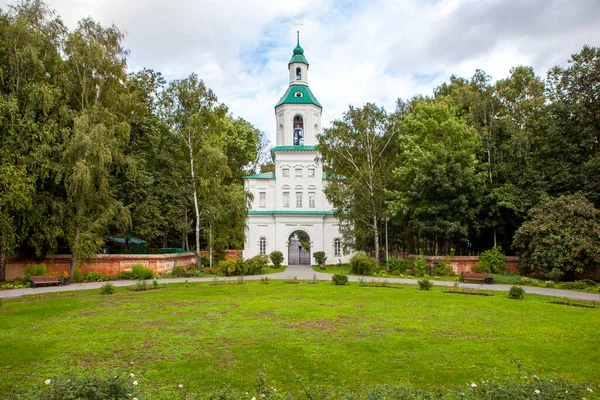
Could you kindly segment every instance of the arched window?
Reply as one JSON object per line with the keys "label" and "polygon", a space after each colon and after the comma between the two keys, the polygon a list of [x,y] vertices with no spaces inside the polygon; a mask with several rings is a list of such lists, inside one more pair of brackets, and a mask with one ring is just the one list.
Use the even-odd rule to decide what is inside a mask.
{"label": "arched window", "polygon": [[297,146],[303,146],[304,144],[303,123],[303,119],[301,115],[296,115],[294,118],[293,127],[294,125],[294,145]]}
{"label": "arched window", "polygon": [[261,237],[259,241],[259,254],[261,255],[265,255],[266,253],[266,239],[265,237]]}
{"label": "arched window", "polygon": [[341,242],[339,238],[336,238],[334,241],[334,257],[341,257]]}
{"label": "arched window", "polygon": [[300,80],[302,79],[301,76],[301,69],[302,68],[298,67],[296,69],[296,80]]}

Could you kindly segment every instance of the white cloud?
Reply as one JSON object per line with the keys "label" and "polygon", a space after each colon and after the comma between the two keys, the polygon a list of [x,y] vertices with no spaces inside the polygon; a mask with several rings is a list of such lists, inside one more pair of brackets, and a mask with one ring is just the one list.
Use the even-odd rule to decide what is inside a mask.
{"label": "white cloud", "polygon": [[114,23],[126,33],[125,46],[130,49],[129,66],[133,71],[146,67],[163,72],[167,79],[183,78],[195,71],[236,116],[241,116],[274,138],[275,123],[273,107],[288,85],[287,63],[295,45],[295,32],[291,21],[299,17],[304,24],[300,40],[310,65],[309,78],[311,89],[324,107],[323,126],[340,117],[350,103],[359,106],[367,102],[374,102],[392,111],[397,98],[407,99],[417,94],[431,95],[434,88],[454,74],[469,78],[478,67],[497,79],[506,78],[511,67],[523,64],[533,66],[538,75],[545,76],[547,69],[558,63],[562,64],[585,44],[600,46],[600,26],[595,19],[600,13],[600,3],[596,0],[501,0],[478,1],[474,0],[378,0],[361,2],[348,0],[297,0],[293,1],[267,0],[242,1],[236,0],[173,0],[169,2],[154,0],[54,0],[49,3],[72,29],[82,17],[90,16],[104,25]]}

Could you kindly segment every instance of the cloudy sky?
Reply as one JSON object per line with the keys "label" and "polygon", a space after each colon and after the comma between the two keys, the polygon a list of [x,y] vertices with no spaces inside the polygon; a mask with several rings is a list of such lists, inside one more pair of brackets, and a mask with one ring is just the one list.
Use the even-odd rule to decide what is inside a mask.
{"label": "cloudy sky", "polygon": [[[491,75],[494,80],[507,77],[511,67],[530,64],[541,77],[555,64],[565,65],[571,53],[578,53],[584,44],[600,47],[600,0],[241,0],[46,0],[70,28],[74,28],[80,19],[89,16],[105,25],[113,23],[126,32],[125,47],[130,50],[129,70],[138,70],[144,67],[160,71],[169,79],[183,78],[195,71],[236,116],[241,116],[269,135],[273,142],[275,129],[274,106],[288,86],[287,65],[296,41],[293,20],[302,20],[301,42],[310,65],[309,85],[323,107],[323,126],[327,128],[332,120],[339,119],[350,104],[358,106],[371,101],[392,111],[397,98],[408,99],[418,94],[431,95],[434,89],[453,74],[468,78],[479,68]],[[0,0],[1,9],[14,1]]]}

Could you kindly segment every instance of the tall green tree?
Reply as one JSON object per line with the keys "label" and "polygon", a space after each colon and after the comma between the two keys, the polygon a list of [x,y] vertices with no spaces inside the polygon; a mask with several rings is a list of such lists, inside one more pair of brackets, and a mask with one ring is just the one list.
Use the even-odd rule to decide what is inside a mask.
{"label": "tall green tree", "polygon": [[230,174],[226,157],[221,150],[223,146],[223,129],[226,125],[227,107],[223,104],[218,102],[218,97],[193,73],[188,78],[171,82],[163,93],[161,101],[161,108],[162,116],[169,126],[177,135],[185,147],[188,162],[189,180],[192,186],[192,195],[195,214],[195,249],[200,251],[200,243],[201,215],[203,211],[207,212],[208,203],[199,204],[199,194],[216,189],[210,183],[213,179],[222,180]]}
{"label": "tall green tree", "polygon": [[398,156],[394,170],[395,184],[390,205],[390,212],[408,214],[415,229],[433,237],[435,245],[435,255],[439,254],[439,244],[443,242],[444,254],[449,254],[451,240],[466,239],[471,224],[477,210],[477,201],[481,191],[483,177],[477,155],[481,148],[481,140],[476,131],[455,115],[454,110],[443,101],[419,100],[403,121],[399,144]]}
{"label": "tall green tree", "polygon": [[328,180],[324,190],[327,197],[334,207],[336,215],[342,222],[340,229],[343,235],[345,244],[361,250],[367,248],[366,238],[372,238],[372,247],[379,262],[380,232],[380,223],[386,216],[385,189],[392,178],[391,172],[393,165],[398,124],[384,110],[371,103],[367,103],[363,108],[350,107],[341,120],[334,121],[332,127],[324,130],[323,134],[318,136],[318,146],[325,171],[328,175]]}

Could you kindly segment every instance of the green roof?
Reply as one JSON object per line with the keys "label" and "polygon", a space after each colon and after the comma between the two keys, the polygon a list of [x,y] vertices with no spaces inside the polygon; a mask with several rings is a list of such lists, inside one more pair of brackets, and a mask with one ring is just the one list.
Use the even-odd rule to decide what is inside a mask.
{"label": "green roof", "polygon": [[333,211],[307,211],[285,210],[249,210],[248,213],[250,215],[334,215]]}
{"label": "green roof", "polygon": [[[286,92],[275,106],[276,108],[284,104],[311,104],[315,105],[320,108],[322,107],[307,85],[301,84],[290,84]],[[301,95],[297,95],[296,93],[301,93]]]}
{"label": "green roof", "polygon": [[256,174],[252,175],[244,176],[241,178],[248,179],[275,179],[275,173],[273,172],[266,172],[264,173]]}
{"label": "green roof", "polygon": [[307,65],[308,66],[309,64],[307,60],[304,56],[305,55],[293,55],[288,64],[288,66],[292,64],[293,63],[302,63]]}
{"label": "green roof", "polygon": [[280,151],[315,151],[317,147],[313,146],[279,146],[271,149],[271,155],[273,160],[275,160],[275,152]]}

